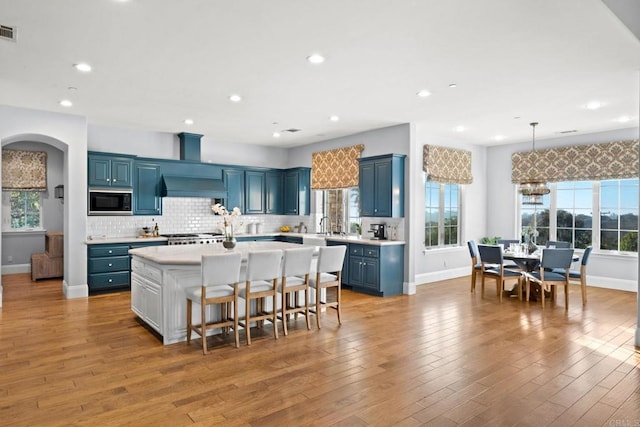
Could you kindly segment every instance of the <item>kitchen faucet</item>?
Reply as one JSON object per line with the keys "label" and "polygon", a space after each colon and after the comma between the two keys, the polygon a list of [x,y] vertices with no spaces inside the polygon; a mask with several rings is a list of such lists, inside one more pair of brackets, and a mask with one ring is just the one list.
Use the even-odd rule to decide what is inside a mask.
{"label": "kitchen faucet", "polygon": [[320,224],[320,230],[321,234],[327,234],[325,231],[326,221],[328,218],[327,216],[323,216],[320,220],[319,226]]}

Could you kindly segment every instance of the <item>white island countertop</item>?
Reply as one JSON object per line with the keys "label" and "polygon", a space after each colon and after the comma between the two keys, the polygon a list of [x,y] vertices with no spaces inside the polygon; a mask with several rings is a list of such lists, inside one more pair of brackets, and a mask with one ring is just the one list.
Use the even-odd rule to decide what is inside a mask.
{"label": "white island countertop", "polygon": [[272,241],[263,242],[258,241],[256,242],[238,242],[233,250],[226,250],[222,245],[223,244],[155,246],[133,249],[129,250],[129,254],[160,264],[187,265],[200,265],[202,255],[211,254],[218,254],[235,251],[241,253],[243,260],[247,258],[248,252],[266,250],[300,248],[300,244]]}

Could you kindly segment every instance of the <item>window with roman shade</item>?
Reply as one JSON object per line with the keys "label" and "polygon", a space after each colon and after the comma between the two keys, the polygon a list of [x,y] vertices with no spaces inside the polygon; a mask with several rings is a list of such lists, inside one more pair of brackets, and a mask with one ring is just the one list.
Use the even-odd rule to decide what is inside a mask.
{"label": "window with roman shade", "polygon": [[512,153],[512,182],[516,184],[532,180],[539,180],[545,182],[583,181],[633,178],[638,176],[638,140],[630,140],[605,143],[552,148],[541,150]]}
{"label": "window with roman shade", "polygon": [[47,190],[47,153],[42,151],[10,150],[6,149],[2,151],[2,189],[8,191],[36,191],[43,192]]}
{"label": "window with roman shade", "polygon": [[354,146],[339,148],[322,152],[316,152],[312,154],[312,166],[311,189],[317,190],[336,189],[341,189],[353,187],[357,187],[359,183],[359,166],[357,160],[364,149],[364,144],[359,144]]}
{"label": "window with roman shade", "polygon": [[470,151],[439,146],[429,145],[423,145],[423,170],[428,176],[429,181],[452,184],[471,184],[473,180],[471,169],[471,153]]}

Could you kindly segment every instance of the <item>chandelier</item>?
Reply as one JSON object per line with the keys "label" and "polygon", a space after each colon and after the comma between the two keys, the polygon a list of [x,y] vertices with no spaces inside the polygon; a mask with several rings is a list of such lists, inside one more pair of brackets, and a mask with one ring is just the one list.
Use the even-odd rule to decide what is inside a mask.
{"label": "chandelier", "polygon": [[[543,204],[543,196],[550,193],[550,191],[545,182],[537,179],[531,179],[519,184],[519,190],[523,197],[522,202],[523,204],[534,205],[539,205]],[[532,142],[533,150],[531,151],[535,152],[535,126],[537,126],[538,122],[529,123],[531,124],[533,131],[533,144]]]}

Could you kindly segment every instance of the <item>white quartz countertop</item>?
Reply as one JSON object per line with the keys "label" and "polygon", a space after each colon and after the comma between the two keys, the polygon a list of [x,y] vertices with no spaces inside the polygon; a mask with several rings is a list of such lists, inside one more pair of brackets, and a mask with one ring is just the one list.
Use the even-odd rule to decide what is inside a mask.
{"label": "white quartz countertop", "polygon": [[130,243],[135,243],[154,242],[167,241],[167,237],[138,237],[135,236],[131,237],[120,237],[108,238],[110,237],[88,238],[84,243],[88,245],[97,244],[107,244]]}
{"label": "white quartz countertop", "polygon": [[404,241],[396,240],[395,241],[389,240],[382,240],[363,238],[355,236],[325,236],[326,240],[349,243],[355,243],[359,244],[380,246],[395,245],[403,245],[406,243]]}
{"label": "white quartz countertop", "polygon": [[243,260],[247,258],[247,254],[252,251],[270,250],[279,249],[281,250],[293,248],[300,248],[300,244],[273,241],[257,242],[238,242],[233,250],[227,250],[220,244],[198,245],[153,246],[134,249],[130,249],[129,253],[134,256],[149,260],[158,264],[195,265],[200,265],[202,255],[209,254],[217,254],[231,252],[241,252]]}

